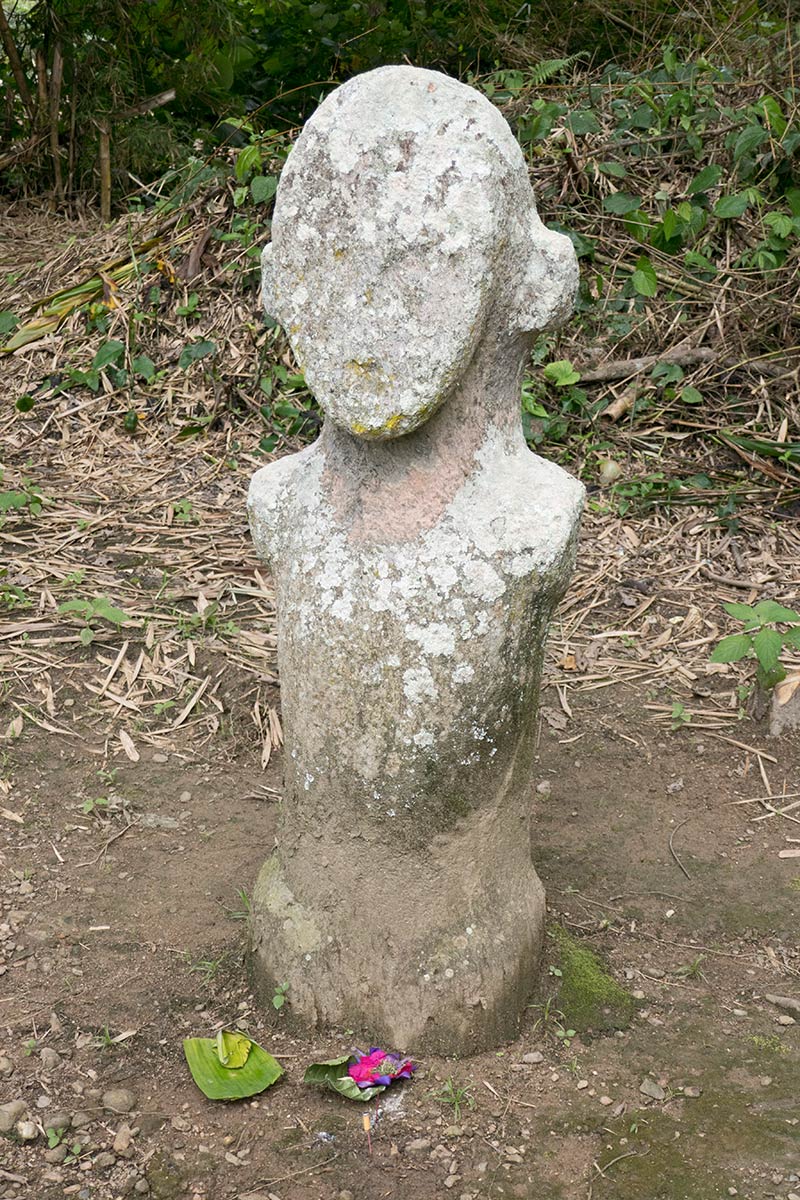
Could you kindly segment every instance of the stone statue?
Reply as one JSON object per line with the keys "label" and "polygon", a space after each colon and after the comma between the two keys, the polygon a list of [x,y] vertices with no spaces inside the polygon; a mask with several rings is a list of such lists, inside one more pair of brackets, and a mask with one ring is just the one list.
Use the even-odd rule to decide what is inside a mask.
{"label": "stone statue", "polygon": [[520,372],[535,335],[564,321],[572,310],[579,272],[571,242],[539,221],[522,152],[500,112],[477,91],[439,73],[397,65],[359,75],[332,93],[306,124],[283,170],[263,270],[264,307],[285,328],[307,381],[327,416],[317,443],[260,469],[252,479],[249,502],[252,538],[276,578],[282,711],[286,741],[285,785],[277,848],[259,875],[253,898],[253,964],[266,989],[287,981],[291,1011],[304,1021],[357,1028],[397,1048],[462,1053],[511,1039],[535,981],[544,928],[544,892],[530,860],[531,767],[537,698],[548,619],[571,574],[583,489],[573,477],[527,450],[520,423]]}

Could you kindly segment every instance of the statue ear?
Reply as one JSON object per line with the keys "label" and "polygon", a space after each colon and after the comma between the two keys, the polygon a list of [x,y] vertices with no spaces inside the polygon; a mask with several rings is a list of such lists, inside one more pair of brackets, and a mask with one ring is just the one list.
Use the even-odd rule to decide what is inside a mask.
{"label": "statue ear", "polygon": [[579,271],[576,253],[570,239],[565,235],[549,229],[533,213],[533,225],[524,272],[518,286],[513,324],[515,330],[537,333],[563,324],[572,313],[579,283]]}
{"label": "statue ear", "polygon": [[272,252],[273,248],[271,242],[264,247],[261,257],[261,296],[263,308],[266,315],[273,320],[280,323],[280,319],[277,313],[277,304],[274,287],[274,269]]}

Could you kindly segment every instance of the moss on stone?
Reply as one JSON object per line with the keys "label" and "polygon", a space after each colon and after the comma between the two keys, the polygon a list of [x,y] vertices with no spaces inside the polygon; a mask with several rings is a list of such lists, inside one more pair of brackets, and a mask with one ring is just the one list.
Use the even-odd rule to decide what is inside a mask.
{"label": "moss on stone", "polygon": [[550,933],[556,943],[561,980],[557,1003],[567,1026],[579,1032],[593,1031],[597,1032],[627,1028],[638,1005],[631,994],[616,982],[596,954],[571,936],[560,926],[555,926]]}

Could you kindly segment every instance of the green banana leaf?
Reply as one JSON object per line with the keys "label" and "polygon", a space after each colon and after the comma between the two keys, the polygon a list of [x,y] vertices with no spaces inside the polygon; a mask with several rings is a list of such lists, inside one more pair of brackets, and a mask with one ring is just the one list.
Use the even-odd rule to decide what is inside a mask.
{"label": "green banana leaf", "polygon": [[303,1082],[327,1087],[351,1100],[366,1102],[385,1090],[385,1086],[381,1085],[361,1089],[347,1073],[347,1066],[356,1060],[354,1055],[346,1055],[339,1058],[311,1064],[305,1072]]}
{"label": "green banana leaf", "polygon": [[259,1045],[237,1032],[221,1031],[216,1038],[192,1038],[183,1040],[183,1049],[193,1080],[206,1097],[213,1100],[233,1100],[246,1098],[264,1091],[275,1083],[284,1073],[278,1062]]}

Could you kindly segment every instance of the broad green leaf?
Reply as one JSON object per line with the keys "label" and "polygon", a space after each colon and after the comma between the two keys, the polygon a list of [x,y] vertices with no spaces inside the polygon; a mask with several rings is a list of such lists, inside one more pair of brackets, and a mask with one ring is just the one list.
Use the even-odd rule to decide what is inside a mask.
{"label": "broad green leaf", "polygon": [[195,362],[216,352],[216,343],[204,340],[198,342],[192,343],[184,347],[178,361],[178,365],[180,369],[185,369]]}
{"label": "broad green leaf", "polygon": [[764,217],[764,221],[772,230],[777,236],[783,238],[787,237],[792,233],[794,226],[792,219],[788,215],[773,211],[768,213]]}
{"label": "broad green leaf", "polygon": [[714,215],[723,219],[729,219],[741,217],[746,210],[749,204],[749,198],[746,192],[722,196],[716,203],[713,210]]}
{"label": "broad green leaf", "polygon": [[703,403],[703,395],[699,390],[691,386],[687,386],[682,389],[680,394],[680,398],[684,403],[697,405]]}
{"label": "broad green leaf", "polygon": [[15,314],[9,310],[0,311],[0,336],[4,336],[12,332],[18,327],[19,322]]}
{"label": "broad green leaf", "polygon": [[58,607],[58,611],[62,613],[76,612],[85,618],[91,614],[92,606],[87,600],[75,599],[61,603]]}
{"label": "broad green leaf", "polygon": [[752,642],[759,663],[764,672],[771,674],[779,665],[779,658],[783,643],[782,635],[773,630],[761,628],[753,637]]}
{"label": "broad green leaf", "polygon": [[611,161],[598,163],[598,169],[605,175],[616,178],[625,178],[628,172],[624,165],[620,163]]}
{"label": "broad green leaf", "polygon": [[579,381],[580,375],[568,360],[559,360],[546,365],[543,372],[545,377],[559,387],[564,387],[569,386]]}
{"label": "broad green leaf", "polygon": [[581,136],[592,133],[598,133],[601,129],[594,113],[589,109],[577,109],[570,113],[567,119],[567,125],[576,136]]}
{"label": "broad green leaf", "polygon": [[92,603],[92,614],[100,617],[114,624],[119,625],[124,623],[129,619],[127,614],[122,610],[112,605],[110,601],[107,597],[98,597]]}
{"label": "broad green leaf", "polygon": [[277,178],[273,176],[258,175],[251,180],[250,187],[251,194],[254,204],[260,204],[269,201],[275,194],[277,187]]}
{"label": "broad green leaf", "polygon": [[772,600],[765,600],[756,604],[754,610],[756,614],[762,622],[772,622],[776,621],[789,622],[800,622],[800,613],[794,610],[787,608]]}
{"label": "broad green leaf", "polygon": [[741,633],[727,636],[720,641],[711,654],[710,661],[714,663],[728,663],[737,661],[745,657],[751,648],[751,638]]}
{"label": "broad green leaf", "polygon": [[694,195],[700,192],[706,191],[716,186],[723,174],[722,167],[716,164],[711,164],[701,170],[697,176],[691,181],[686,190],[688,195]]}
{"label": "broad green leaf", "polygon": [[217,1038],[190,1038],[183,1041],[183,1050],[193,1079],[204,1095],[213,1100],[232,1100],[245,1098],[259,1093],[271,1086],[282,1076],[283,1070],[274,1058],[255,1042],[251,1042],[249,1053],[243,1065],[234,1067],[222,1065],[217,1051],[218,1043]]}
{"label": "broad green leaf", "polygon": [[92,367],[98,371],[111,364],[116,364],[121,356],[124,354],[125,347],[123,342],[115,339],[110,339],[100,346],[93,360]]}
{"label": "broad green leaf", "polygon": [[787,121],[776,99],[771,96],[766,96],[757,101],[755,107],[760,113],[772,132],[780,139],[787,129]]}
{"label": "broad green leaf", "polygon": [[217,1035],[216,1044],[217,1055],[221,1064],[230,1069],[237,1069],[242,1067],[246,1062],[253,1044],[250,1039],[240,1032],[220,1029]]}
{"label": "broad green leaf", "polygon": [[385,1090],[383,1085],[361,1089],[347,1073],[347,1066],[356,1060],[352,1054],[309,1065],[302,1079],[304,1083],[326,1086],[349,1099],[364,1102],[368,1101]]}
{"label": "broad green leaf", "polygon": [[156,372],[155,365],[150,357],[146,355],[137,355],[132,361],[132,371],[148,382],[153,379]]}
{"label": "broad green leaf", "polygon": [[753,124],[744,128],[737,138],[734,147],[734,162],[738,163],[741,158],[757,149],[768,137],[767,131],[759,124]]}
{"label": "broad green leaf", "polygon": [[603,208],[608,212],[620,215],[624,215],[635,211],[641,206],[641,199],[622,192],[617,192],[607,196],[603,199]]}
{"label": "broad green leaf", "polygon": [[789,645],[796,649],[800,650],[800,627],[795,627],[783,633],[783,640],[784,644]]}
{"label": "broad green leaf", "polygon": [[725,602],[722,606],[727,613],[735,618],[744,622],[746,628],[751,628],[760,624],[760,622],[753,607],[740,602]]}
{"label": "broad green leaf", "polygon": [[652,297],[656,295],[658,288],[658,282],[655,270],[648,256],[643,255],[638,260],[632,276],[632,285],[638,294],[647,297]]}

